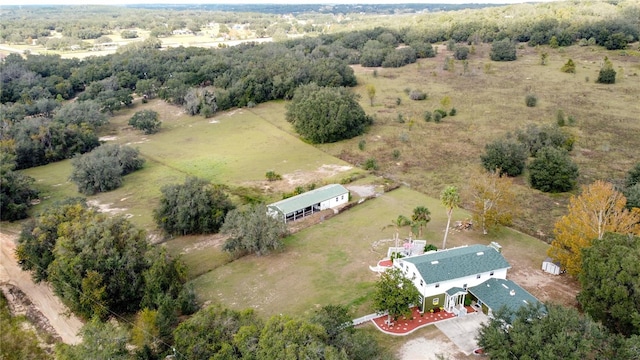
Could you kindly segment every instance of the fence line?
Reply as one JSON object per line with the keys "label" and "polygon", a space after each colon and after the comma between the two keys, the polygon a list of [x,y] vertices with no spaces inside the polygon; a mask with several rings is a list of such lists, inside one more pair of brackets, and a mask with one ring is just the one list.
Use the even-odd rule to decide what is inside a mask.
{"label": "fence line", "polygon": [[381,316],[387,315],[387,311],[383,313],[375,313],[371,314],[352,320],[353,326],[356,326],[367,322],[373,319],[377,318]]}

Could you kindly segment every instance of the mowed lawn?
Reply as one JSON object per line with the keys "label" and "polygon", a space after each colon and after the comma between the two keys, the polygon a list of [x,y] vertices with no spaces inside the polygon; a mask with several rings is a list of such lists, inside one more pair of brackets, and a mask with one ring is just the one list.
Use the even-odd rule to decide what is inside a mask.
{"label": "mowed lawn", "polygon": [[[284,117],[282,103],[262,104],[259,117],[248,108],[219,113],[216,117],[206,119],[200,116],[188,116],[179,108],[157,100],[145,104],[136,103],[132,107],[116,113],[102,133],[106,141],[129,145],[138,148],[146,162],[142,169],[124,177],[123,186],[113,191],[87,197],[120,213],[129,214],[136,224],[150,230],[155,228],[152,218],[152,210],[157,206],[163,185],[183,182],[187,176],[195,176],[232,187],[240,186],[257,187],[265,180],[265,173],[270,170],[282,174],[313,171],[324,165],[333,165],[347,168],[349,164],[325,153],[271,124],[265,117]],[[75,185],[68,180],[72,171],[71,160],[25,170],[26,174],[35,178],[37,187],[42,192],[44,201],[34,209],[35,213],[54,201],[73,196],[80,196]],[[162,123],[161,131],[157,134],[145,135],[127,125],[128,119],[136,112],[144,109],[151,109],[159,112]],[[318,185],[331,180],[318,178],[314,180]],[[278,199],[282,194],[274,193],[267,195]],[[338,176],[346,176],[348,172]]]}
{"label": "mowed lawn", "polygon": [[[248,256],[231,262],[222,256],[219,246],[200,250],[209,255],[211,271],[197,277],[193,280],[200,302],[212,301],[219,302],[236,309],[253,308],[261,315],[266,316],[282,313],[297,315],[308,314],[319,307],[329,304],[343,304],[351,306],[356,316],[373,313],[371,299],[378,275],[368,268],[386,256],[387,248],[395,243],[391,240],[396,230],[389,224],[400,215],[410,216],[415,206],[426,206],[432,211],[432,220],[428,225],[423,237],[436,246],[441,247],[446,221],[446,212],[438,200],[403,187],[366,202],[314,226],[288,237],[284,251],[260,257]],[[510,261],[537,267],[544,256],[547,245],[540,241],[509,229],[505,229],[496,235],[483,236],[479,231],[462,231],[451,229],[447,247],[477,243],[486,244],[492,241],[500,241]],[[470,216],[466,211],[455,210],[453,220],[462,220]],[[406,238],[409,234],[409,227],[400,230],[400,238]],[[203,258],[191,252],[184,257],[190,259],[200,258],[201,267]],[[176,240],[184,246],[184,240]],[[168,247],[176,247],[169,242]]]}

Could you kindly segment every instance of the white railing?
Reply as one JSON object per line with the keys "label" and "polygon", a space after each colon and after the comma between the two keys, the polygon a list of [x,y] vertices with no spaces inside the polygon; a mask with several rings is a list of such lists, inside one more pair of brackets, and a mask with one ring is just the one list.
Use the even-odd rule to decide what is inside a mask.
{"label": "white railing", "polygon": [[381,316],[387,315],[387,311],[382,313],[375,313],[371,314],[352,320],[353,326],[356,326],[365,323]]}

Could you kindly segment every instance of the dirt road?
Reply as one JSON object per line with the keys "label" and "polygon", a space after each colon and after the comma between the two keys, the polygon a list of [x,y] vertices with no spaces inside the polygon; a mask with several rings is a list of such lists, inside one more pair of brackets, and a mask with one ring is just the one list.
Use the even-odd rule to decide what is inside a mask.
{"label": "dirt road", "polygon": [[68,310],[54,294],[50,286],[44,283],[37,284],[33,282],[29,273],[22,271],[17,263],[14,254],[16,236],[0,233],[0,283],[10,283],[21,289],[42,314],[47,317],[50,323],[65,343],[70,344],[76,344],[81,342],[81,338],[77,335],[83,324],[75,315],[67,316]]}

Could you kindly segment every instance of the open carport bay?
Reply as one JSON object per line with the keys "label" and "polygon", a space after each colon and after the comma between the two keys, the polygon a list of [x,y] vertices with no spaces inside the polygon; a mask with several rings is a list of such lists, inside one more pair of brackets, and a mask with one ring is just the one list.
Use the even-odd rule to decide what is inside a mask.
{"label": "open carport bay", "polygon": [[477,342],[475,338],[481,325],[490,319],[482,313],[473,313],[460,317],[456,317],[448,320],[442,321],[436,323],[437,328],[443,333],[463,352],[467,355],[471,354],[476,347],[477,349]]}

